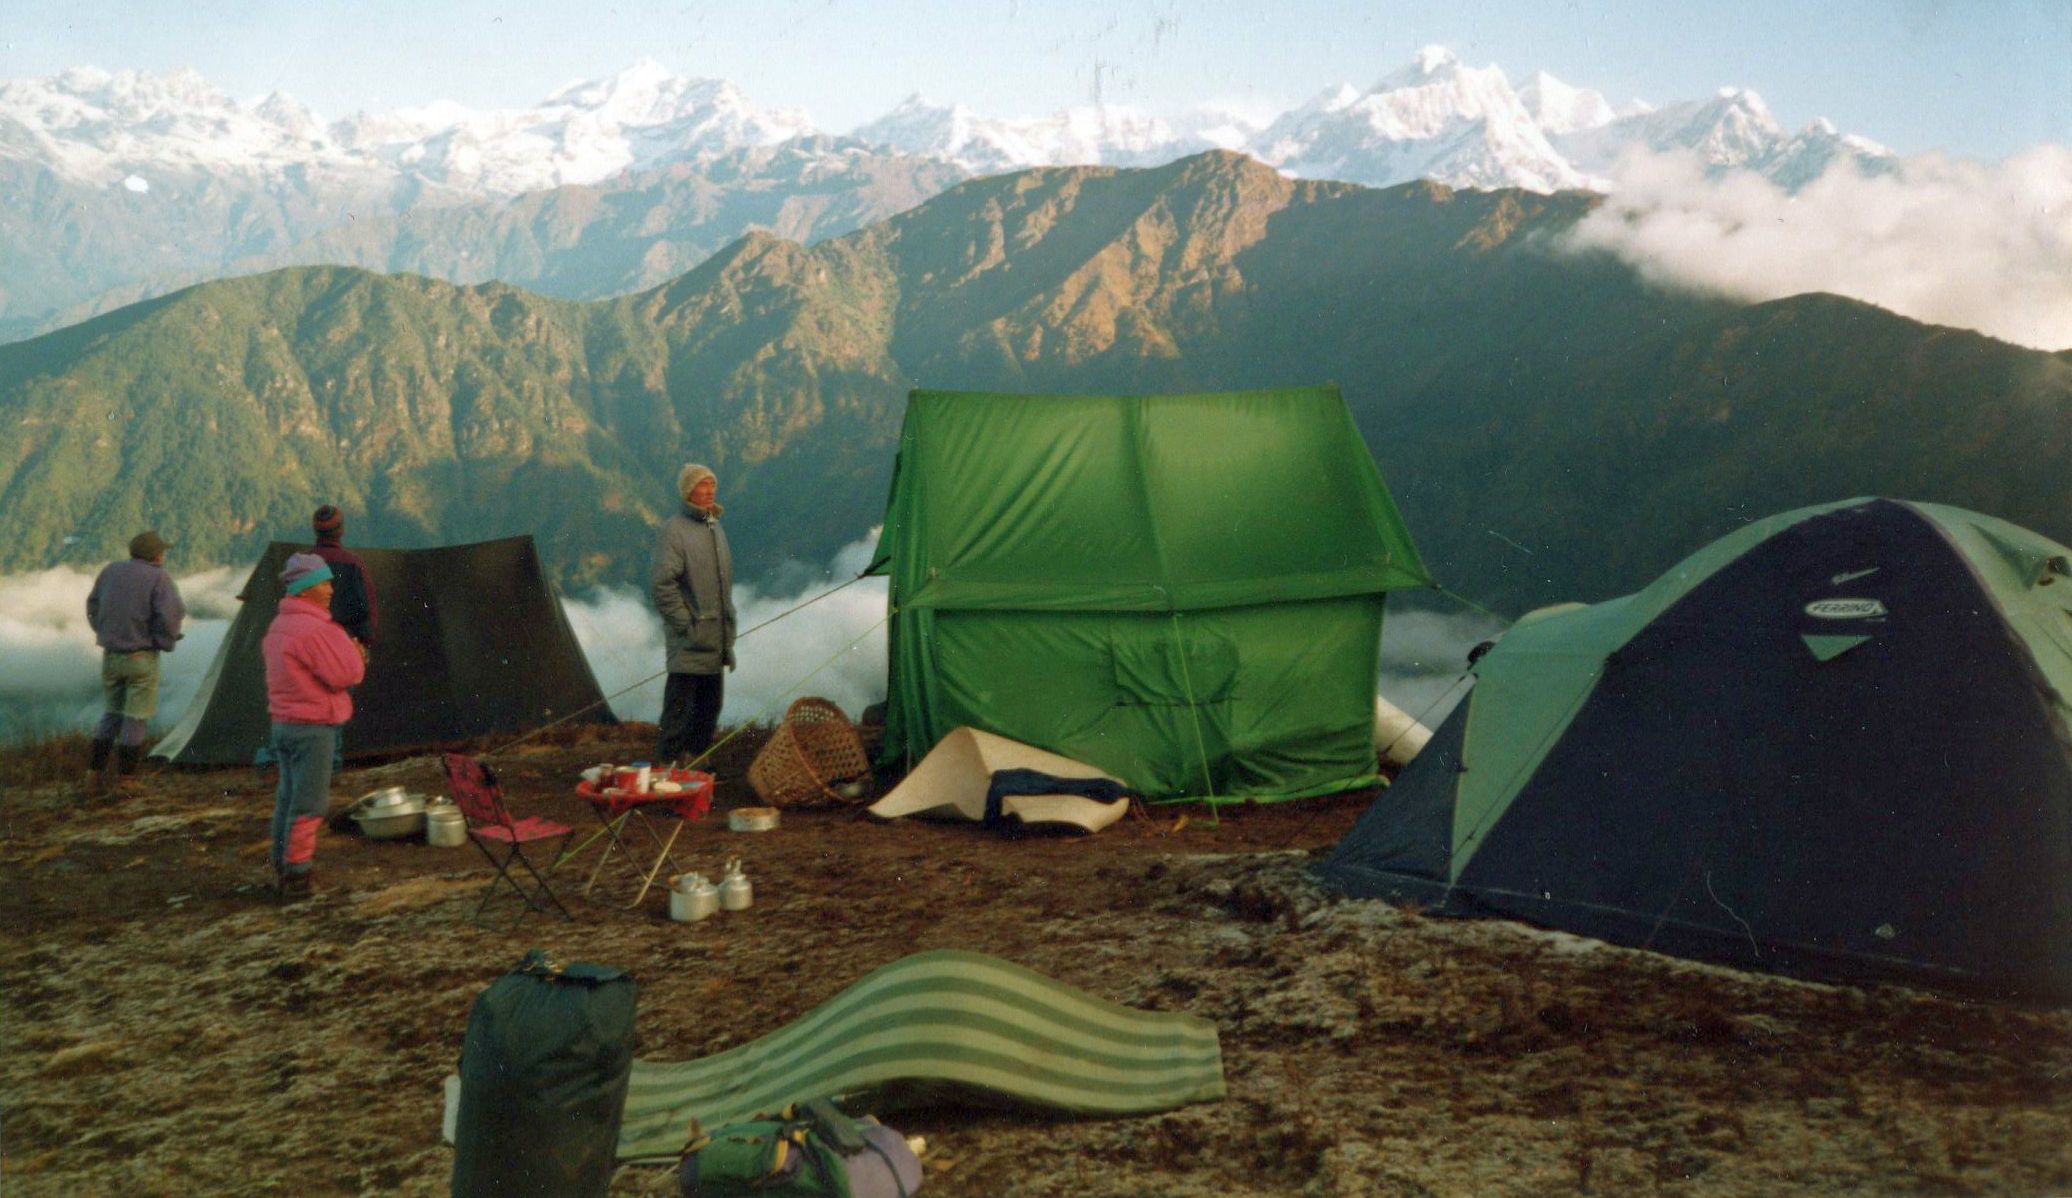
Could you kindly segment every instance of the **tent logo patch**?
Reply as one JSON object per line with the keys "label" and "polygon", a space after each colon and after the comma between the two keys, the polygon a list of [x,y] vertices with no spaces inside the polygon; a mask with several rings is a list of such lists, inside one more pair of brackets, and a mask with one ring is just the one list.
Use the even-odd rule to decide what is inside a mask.
{"label": "tent logo patch", "polygon": [[1888,614],[1882,602],[1876,599],[1860,598],[1838,598],[1814,601],[1806,605],[1804,610],[1807,615],[1821,619],[1857,619],[1882,617]]}

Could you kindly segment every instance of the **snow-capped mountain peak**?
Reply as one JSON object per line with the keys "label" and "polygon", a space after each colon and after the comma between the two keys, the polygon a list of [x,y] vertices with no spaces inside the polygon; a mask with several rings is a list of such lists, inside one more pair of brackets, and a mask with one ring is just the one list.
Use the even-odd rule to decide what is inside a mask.
{"label": "snow-capped mountain peak", "polygon": [[1439,45],[1427,45],[1417,52],[1410,63],[1385,76],[1371,88],[1369,92],[1385,92],[1421,86],[1452,70],[1460,69],[1459,59],[1450,49]]}
{"label": "snow-capped mountain peak", "polygon": [[856,128],[851,135],[857,139],[901,152],[953,158],[971,138],[972,113],[960,106],[936,104],[917,92],[910,94],[882,117]]}
{"label": "snow-capped mountain peak", "polygon": [[767,125],[790,133],[812,131],[802,112],[761,113],[735,85],[723,80],[678,78],[653,59],[643,59],[615,75],[600,81],[577,81],[555,91],[542,102],[540,110],[563,108],[585,112],[595,119],[622,127],[645,127],[663,125],[687,119],[717,118],[748,126]]}
{"label": "snow-capped mountain peak", "polygon": [[[1172,150],[1182,139],[1163,121],[1120,105],[1093,105],[1067,109],[1043,117],[1004,119],[982,117],[959,105],[937,105],[914,93],[881,118],[858,127],[851,135],[860,141],[902,154],[943,159],[985,173],[1041,166],[1089,163],[1136,164],[1180,156]],[[1212,148],[1205,142],[1193,148]]]}
{"label": "snow-capped mountain peak", "polygon": [[[1081,162],[1141,166],[1209,148],[1240,150],[1296,175],[1387,185],[1422,177],[1466,187],[1603,188],[1618,158],[1631,148],[1694,153],[1713,170],[1754,169],[1801,181],[1833,161],[1876,162],[1890,152],[1821,122],[1787,137],[1758,94],[1739,87],[1657,109],[1636,102],[1615,110],[1601,94],[1537,71],[1515,90],[1500,67],[1467,65],[1447,47],[1432,45],[1367,89],[1341,83],[1279,113],[1211,105],[1168,120],[1119,106],[1096,104],[1036,116],[994,117],[913,95],[851,136],[880,150],[936,158],[978,173]],[[49,78],[0,81],[0,156],[42,163],[61,176],[104,186],[129,178],[162,179],[168,169],[286,178],[313,166],[406,196],[505,196],[571,183],[596,183],[620,172],[764,147],[817,132],[803,111],[760,108],[729,81],[680,78],[651,58],[608,77],[568,83],[528,109],[476,110],[451,101],[352,116],[328,125],[283,92],[242,106],[190,69],[163,75],[80,66]]]}
{"label": "snow-capped mountain peak", "polygon": [[1696,150],[1709,165],[1738,165],[1759,155],[1782,136],[1782,131],[1759,94],[1747,89],[1721,88],[1713,102],[1686,106],[1672,106],[1646,118],[1665,140],[1658,149],[1688,148]]}
{"label": "snow-capped mountain peak", "polygon": [[1246,147],[1258,157],[1297,175],[1330,177],[1384,186],[1426,176],[1456,186],[1483,187],[1522,186],[1543,191],[1586,186],[1592,181],[1575,171],[1549,143],[1531,111],[1498,67],[1469,68],[1442,47],[1426,47],[1409,66],[1388,75],[1370,91],[1349,97],[1347,88],[1328,91],[1270,124]]}
{"label": "snow-capped mountain peak", "polygon": [[597,182],[626,169],[773,144],[815,131],[803,112],[759,109],[729,82],[678,78],[650,59],[604,80],[571,84],[530,109],[477,111],[450,100],[378,113],[358,113],[326,127],[305,106],[280,92],[243,107],[191,69],[165,75],[82,67],[48,78],[0,82],[0,153],[39,160],[63,177],[104,185],[136,171],[199,170],[275,175],[301,165],[391,179],[399,189],[410,179],[462,195],[508,195],[566,184]]}
{"label": "snow-capped mountain peak", "polygon": [[[15,241],[0,237],[8,261],[55,262],[29,286],[0,288],[0,326],[27,330],[96,296],[135,296],[259,261],[282,261],[290,245],[320,245],[348,221],[415,216],[429,208],[497,201],[567,185],[641,189],[649,179],[703,171],[720,180],[756,161],[781,201],[823,179],[897,176],[918,181],[1056,165],[1155,166],[1208,148],[1243,152],[1292,176],[1387,186],[1425,178],[1456,188],[1613,189],[1622,157],[1637,150],[1690,155],[1712,173],[1753,172],[1790,191],[1811,187],[1846,169],[1867,175],[1897,169],[1890,151],[1820,120],[1787,137],[1757,94],[1738,88],[1657,109],[1637,101],[1612,110],[1601,95],[1538,71],[1515,89],[1497,66],[1470,66],[1444,47],[1428,46],[1369,89],[1340,82],[1293,106],[1253,94],[1203,105],[1169,119],[1104,103],[1005,119],[913,95],[843,140],[817,134],[804,112],[761,108],[727,80],[680,78],[649,58],[605,78],[568,83],[529,107],[480,110],[449,99],[325,121],[282,91],[240,103],[191,69],[164,74],[81,66],[44,78],[0,79],[0,166],[35,211],[66,212],[59,237],[17,221]],[[480,245],[457,245],[467,275]],[[888,152],[932,161],[887,165]]]}
{"label": "snow-capped mountain peak", "polygon": [[1573,86],[1541,70],[1515,90],[1500,67],[1468,65],[1444,46],[1428,46],[1368,90],[1340,83],[1273,117],[1241,119],[1198,111],[1167,122],[1102,105],[1042,117],[1001,119],[911,96],[852,135],[863,142],[896,152],[943,159],[979,173],[1076,162],[1136,165],[1211,147],[1243,151],[1295,176],[1332,178],[1381,186],[1427,177],[1457,187],[1532,189],[1610,188],[1612,170],[1629,149],[1694,153],[1713,170],[1782,168],[1794,177],[1841,157],[1861,161],[1869,151],[1826,129],[1788,139],[1756,92],[1729,86],[1710,96],[1657,109],[1637,100],[1615,109],[1599,91]]}
{"label": "snow-capped mountain peak", "polygon": [[574,80],[545,97],[542,103],[547,106],[560,105],[592,109],[611,108],[615,102],[629,108],[636,108],[659,98],[662,94],[688,82],[676,78],[664,67],[652,58],[642,58],[616,74],[603,80]]}
{"label": "snow-capped mountain peak", "polygon": [[251,108],[254,116],[280,127],[292,136],[310,140],[320,140],[326,136],[325,128],[320,119],[298,100],[284,92],[275,90]]}
{"label": "snow-capped mountain peak", "polygon": [[343,165],[341,153],[307,111],[284,96],[245,108],[190,68],[163,75],[80,66],[48,78],[0,81],[0,154],[40,161],[60,177],[100,186],[166,172],[217,174],[268,173],[299,165],[331,169]]}
{"label": "snow-capped mountain peak", "polygon": [[1315,112],[1335,112],[1349,107],[1356,103],[1368,93],[1346,83],[1340,83],[1319,93],[1299,109]]}
{"label": "snow-capped mountain peak", "polygon": [[1618,117],[1601,92],[1573,87],[1542,70],[1532,75],[1518,93],[1520,101],[1543,132],[1550,135],[1565,134],[1605,125]]}
{"label": "snow-capped mountain peak", "polygon": [[197,73],[187,68],[162,76],[136,71],[112,72],[91,66],[70,68],[51,78],[0,81],[0,112],[53,133],[74,131],[88,134],[116,126],[217,116],[236,109],[236,103]]}

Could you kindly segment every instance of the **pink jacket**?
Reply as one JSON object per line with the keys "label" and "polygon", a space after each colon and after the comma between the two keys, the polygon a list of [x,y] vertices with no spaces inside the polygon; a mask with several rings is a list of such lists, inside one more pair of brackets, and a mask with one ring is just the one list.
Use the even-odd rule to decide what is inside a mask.
{"label": "pink jacket", "polygon": [[351,718],[352,705],[347,689],[363,681],[365,666],[356,646],[324,606],[300,596],[283,597],[262,644],[267,683],[269,716],[276,723],[339,725]]}

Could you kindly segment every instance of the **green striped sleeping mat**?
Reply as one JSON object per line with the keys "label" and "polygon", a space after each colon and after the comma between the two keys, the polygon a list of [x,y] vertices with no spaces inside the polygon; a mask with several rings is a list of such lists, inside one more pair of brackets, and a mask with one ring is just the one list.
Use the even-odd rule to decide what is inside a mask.
{"label": "green striped sleeping mat", "polygon": [[911,955],[876,970],[792,1024],[745,1044],[699,1060],[680,1063],[634,1062],[618,1147],[621,1160],[675,1156],[685,1147],[692,1119],[709,1130],[804,1099],[912,1084],[935,1094],[947,1089],[987,1100],[1075,1115],[1122,1116],[1157,1112],[1225,1096],[1220,1047],[1215,1025],[1193,1016],[1136,1010],[1103,1000],[1009,962],[967,951],[937,950]]}

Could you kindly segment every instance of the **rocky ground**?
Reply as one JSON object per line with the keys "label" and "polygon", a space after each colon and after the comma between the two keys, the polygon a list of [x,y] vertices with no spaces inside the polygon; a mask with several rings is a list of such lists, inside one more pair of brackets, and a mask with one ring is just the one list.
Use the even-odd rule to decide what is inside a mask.
{"label": "rocky ground", "polygon": [[[440,1139],[441,1079],[454,1069],[471,1001],[529,947],[620,966],[639,979],[639,1055],[668,1061],[698,1057],[760,1035],[804,1013],[875,967],[922,948],[988,951],[1126,1005],[1193,1012],[1221,1029],[1228,1099],[1137,1120],[1064,1122],[946,1107],[886,1114],[888,1123],[927,1140],[925,1193],[949,1196],[1300,1195],[2043,1195],[2072,1193],[2072,1013],[2009,1007],[1905,989],[1821,986],[1700,966],[1504,923],[1444,921],[1319,892],[1307,866],[1350,827],[1370,795],[1223,814],[1160,809],[1092,837],[999,837],[970,825],[876,824],[846,811],[788,812],[774,834],[731,834],[718,818],[690,826],[677,855],[706,873],[739,855],[758,888],[755,907],[695,925],[669,922],[660,890],[627,911],[625,885],[574,904],[574,920],[476,926],[468,917],[488,874],[475,851],[325,834],[317,898],[283,908],[265,894],[265,832],[272,785],[250,770],[159,773],[140,797],[87,805],[66,784],[19,787],[0,797],[0,1189],[12,1195],[444,1194],[453,1155]],[[583,765],[640,755],[648,740],[635,727],[566,743],[524,746],[493,759],[520,811],[588,823],[568,786]],[[390,784],[442,790],[435,757],[349,770],[336,785],[345,797]],[[665,1193],[661,1169],[626,1167],[613,1193]],[[718,772],[740,779],[753,746],[743,737]],[[729,780],[721,804],[748,798]]]}

